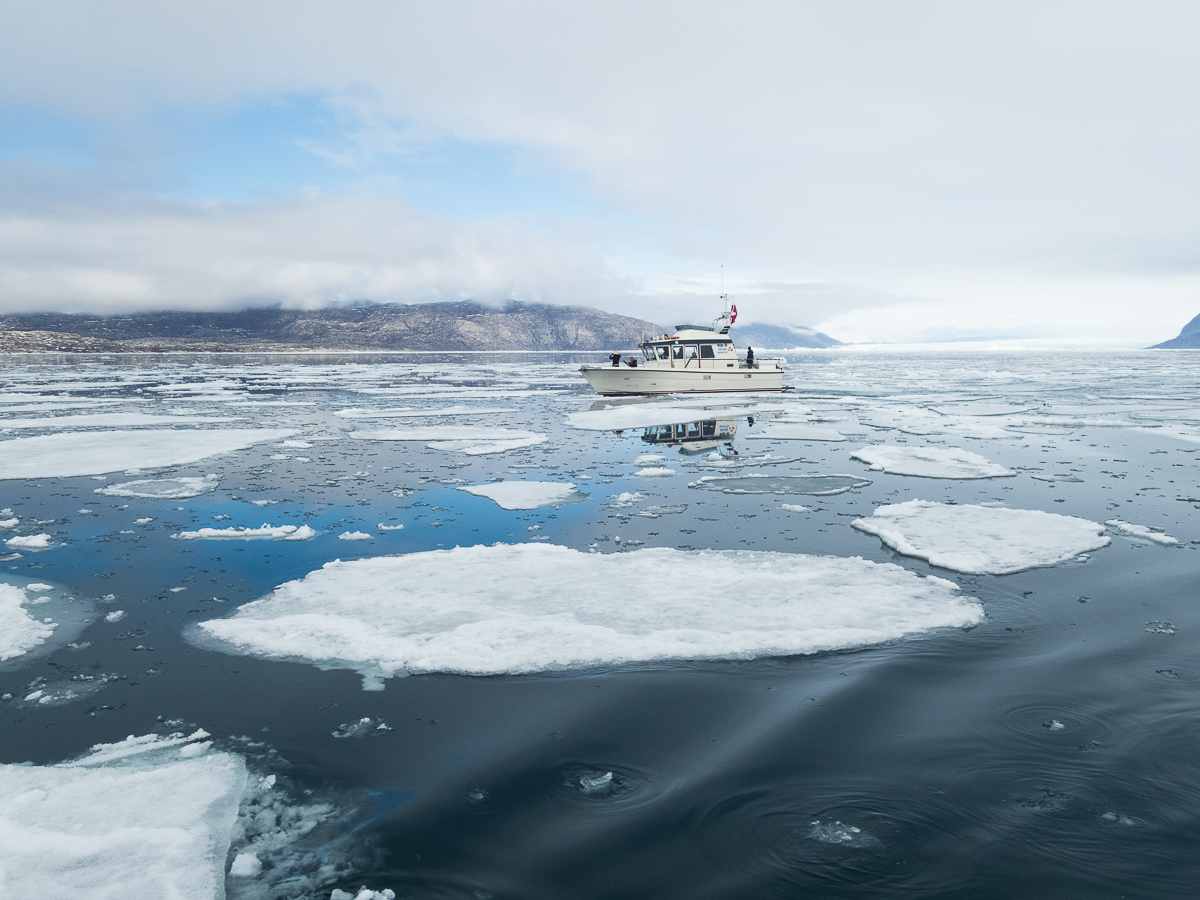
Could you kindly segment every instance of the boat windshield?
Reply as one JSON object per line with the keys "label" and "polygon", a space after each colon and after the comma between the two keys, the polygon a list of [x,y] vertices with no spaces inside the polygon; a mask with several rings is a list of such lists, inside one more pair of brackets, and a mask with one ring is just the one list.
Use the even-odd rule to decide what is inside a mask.
{"label": "boat windshield", "polygon": [[661,345],[657,347],[657,355],[660,360],[667,360],[669,357],[669,349],[666,345]]}

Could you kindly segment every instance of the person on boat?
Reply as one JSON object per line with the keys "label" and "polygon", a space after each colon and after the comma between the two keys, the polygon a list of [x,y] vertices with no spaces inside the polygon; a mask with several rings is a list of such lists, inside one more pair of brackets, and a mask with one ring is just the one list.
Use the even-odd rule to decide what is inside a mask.
{"label": "person on boat", "polygon": [[619,367],[621,356],[619,352],[613,351],[609,356],[613,368],[614,367]]}
{"label": "person on boat", "polygon": [[748,346],[746,356],[746,368],[754,368],[754,355],[752,347]]}
{"label": "person on boat", "polygon": [[638,364],[636,358],[631,355],[628,360],[629,367],[636,368]]}

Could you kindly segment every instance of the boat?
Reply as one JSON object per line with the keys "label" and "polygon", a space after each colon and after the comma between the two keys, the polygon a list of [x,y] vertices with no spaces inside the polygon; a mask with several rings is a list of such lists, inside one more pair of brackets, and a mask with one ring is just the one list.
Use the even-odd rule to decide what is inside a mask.
{"label": "boat", "polygon": [[666,334],[644,341],[638,345],[642,359],[635,356],[624,362],[614,353],[612,366],[582,366],[579,371],[598,394],[606,396],[687,393],[783,391],[784,358],[761,358],[739,355],[728,333],[737,316],[736,306],[730,306],[728,295],[721,295],[724,311],[711,327],[692,325],[677,325],[674,334]]}

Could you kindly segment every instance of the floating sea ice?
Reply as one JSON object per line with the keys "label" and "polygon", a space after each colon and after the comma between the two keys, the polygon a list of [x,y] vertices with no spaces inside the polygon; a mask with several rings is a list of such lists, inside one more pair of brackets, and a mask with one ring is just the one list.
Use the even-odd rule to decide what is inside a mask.
{"label": "floating sea ice", "polygon": [[[381,891],[376,891],[364,886],[356,893],[351,893],[334,888],[330,895],[329,900],[395,900],[396,895],[391,889],[385,889]],[[483,892],[475,892],[479,895]]]}
{"label": "floating sea ice", "polygon": [[5,541],[5,545],[14,550],[39,551],[49,549],[51,537],[49,534],[42,533],[37,535],[15,536]]}
{"label": "floating sea ice", "polygon": [[547,441],[547,435],[532,432],[501,428],[466,426],[436,426],[354,432],[349,436],[363,440],[392,441],[424,441],[429,448],[463,452],[470,456],[502,452],[536,445]]}
{"label": "floating sea ice", "polygon": [[639,492],[624,492],[612,496],[611,508],[623,508],[631,505],[644,499],[643,495]]}
{"label": "floating sea ice", "polygon": [[678,474],[675,470],[659,466],[653,466],[651,467],[643,468],[636,471],[633,475],[644,477],[669,477]]}
{"label": "floating sea ice", "polygon": [[458,490],[493,500],[502,508],[508,510],[525,510],[546,507],[556,507],[564,504],[580,502],[587,499],[588,495],[575,490],[575,483],[507,481],[478,485],[460,486]]}
{"label": "floating sea ice", "polygon": [[0,520],[0,528],[12,528],[18,526],[19,520],[17,517],[8,518]]}
{"label": "floating sea ice", "polygon": [[333,413],[338,417],[354,419],[397,418],[445,416],[508,414],[518,412],[515,408],[453,406],[438,408],[419,408],[405,407],[373,410],[356,408],[344,409]]}
{"label": "floating sea ice", "polygon": [[819,476],[782,476],[759,474],[749,474],[738,476],[703,476],[696,482],[690,483],[688,487],[719,491],[732,494],[755,494],[759,493],[794,494],[821,496],[834,495],[870,485],[871,481],[857,476],[840,474]]}
{"label": "floating sea ice", "polygon": [[1014,476],[1016,473],[977,454],[958,448],[916,447],[902,447],[891,445],[878,445],[851,452],[850,457],[867,463],[873,471],[882,471],[892,474],[951,479],[971,479]]}
{"label": "floating sea ice", "polygon": [[878,507],[870,518],[855,519],[851,524],[854,528],[877,536],[888,546],[905,555],[926,559],[930,564],[969,574],[1009,574],[1040,566],[1047,566],[1108,545],[1111,539],[1104,535],[1104,526],[1084,519],[1039,511],[966,505],[951,505],[913,499],[904,503]]}
{"label": "floating sea ice", "polygon": [[383,531],[403,530],[404,526],[403,524],[392,525],[388,525],[384,523],[379,523],[377,526],[378,530]]}
{"label": "floating sea ice", "polygon": [[364,717],[357,721],[340,725],[336,730],[331,733],[332,737],[341,739],[352,738],[363,738],[371,736],[380,736],[393,730],[382,717],[377,716],[373,717]]}
{"label": "floating sea ice", "polygon": [[364,532],[358,531],[351,531],[347,532],[344,532],[338,535],[338,540],[351,541],[364,541],[373,540],[373,536]]}
{"label": "floating sea ice", "polygon": [[[325,668],[350,668],[360,673],[368,687],[397,674],[439,672],[483,675],[532,672],[665,659],[742,659],[811,653],[875,643],[934,628],[968,626],[982,619],[981,606],[946,579],[917,576],[896,565],[841,558],[758,551],[645,549],[617,554],[585,553],[554,544],[529,544],[466,547],[352,561],[334,561],[225,617],[189,627],[188,640],[229,653],[306,661]],[[643,588],[665,572],[697,573],[693,588],[684,594],[646,593]]]}
{"label": "floating sea ice", "polygon": [[131,737],[115,744],[100,744],[79,760],[50,766],[0,765],[0,867],[6,896],[80,898],[172,898],[206,900],[225,896],[225,866],[233,827],[247,778],[244,762],[232,753],[194,751],[204,732],[187,737]]}
{"label": "floating sea ice", "polygon": [[244,420],[244,417],[228,417],[185,415],[153,415],[136,412],[121,412],[84,415],[50,416],[49,417],[0,419],[0,427],[22,429],[55,428],[114,427],[129,427],[183,424],[213,424]]}
{"label": "floating sea ice", "polygon": [[637,457],[634,461],[634,465],[644,467],[662,464],[666,457],[661,455],[651,454],[645,454]]}
{"label": "floating sea ice", "polygon": [[213,490],[218,486],[217,475],[210,474],[203,477],[182,477],[133,481],[94,489],[94,493],[108,496],[153,499],[189,499]]}
{"label": "floating sea ice", "polygon": [[791,512],[799,512],[810,511],[811,508],[806,506],[795,504],[785,504],[781,504],[781,509]]}
{"label": "floating sea ice", "polygon": [[1148,540],[1163,545],[1179,545],[1178,539],[1145,526],[1128,523],[1115,519],[1104,522],[1110,529],[1121,535]]}
{"label": "floating sea ice", "polygon": [[770,426],[764,432],[745,435],[747,440],[791,440],[836,442],[845,441],[846,437],[839,431],[833,428],[807,424],[790,424],[784,423]]}
{"label": "floating sea ice", "polygon": [[53,634],[56,624],[52,622],[42,622],[30,615],[26,608],[27,596],[25,590],[9,584],[0,583],[0,661],[9,660],[22,655],[42,644]]}
{"label": "floating sea ice", "polygon": [[188,464],[219,454],[244,449],[258,443],[275,441],[294,433],[295,429],[168,429],[137,431],[109,431],[64,433],[0,442],[0,479],[21,479],[91,475],[110,472]]}
{"label": "floating sea ice", "polygon": [[305,525],[298,526],[294,525],[275,526],[265,523],[259,528],[232,527],[223,529],[209,528],[202,528],[197,531],[184,531],[172,537],[182,540],[251,540],[262,539],[292,541],[304,541],[315,537],[317,532],[309,526]]}

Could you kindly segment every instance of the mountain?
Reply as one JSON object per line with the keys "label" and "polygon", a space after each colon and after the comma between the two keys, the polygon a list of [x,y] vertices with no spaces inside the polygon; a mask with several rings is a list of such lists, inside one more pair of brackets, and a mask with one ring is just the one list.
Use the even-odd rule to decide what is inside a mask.
{"label": "mountain", "polygon": [[231,312],[189,312],[169,311],[110,316],[49,313],[0,315],[0,352],[41,351],[80,352],[167,352],[171,351],[238,352],[301,350],[403,350],[436,351],[501,350],[630,350],[643,339],[664,330],[653,323],[585,307],[513,302],[500,309],[468,301],[406,305],[363,302],[319,310],[289,310],[273,307]]}
{"label": "mountain", "polygon": [[1200,349],[1200,314],[1186,324],[1178,336],[1170,340],[1154,345],[1147,349]]}
{"label": "mountain", "polygon": [[760,324],[734,325],[731,333],[738,347],[743,348],[747,346],[773,350],[787,350],[799,348],[823,348],[842,345],[843,343],[811,328],[800,326],[781,326]]}

